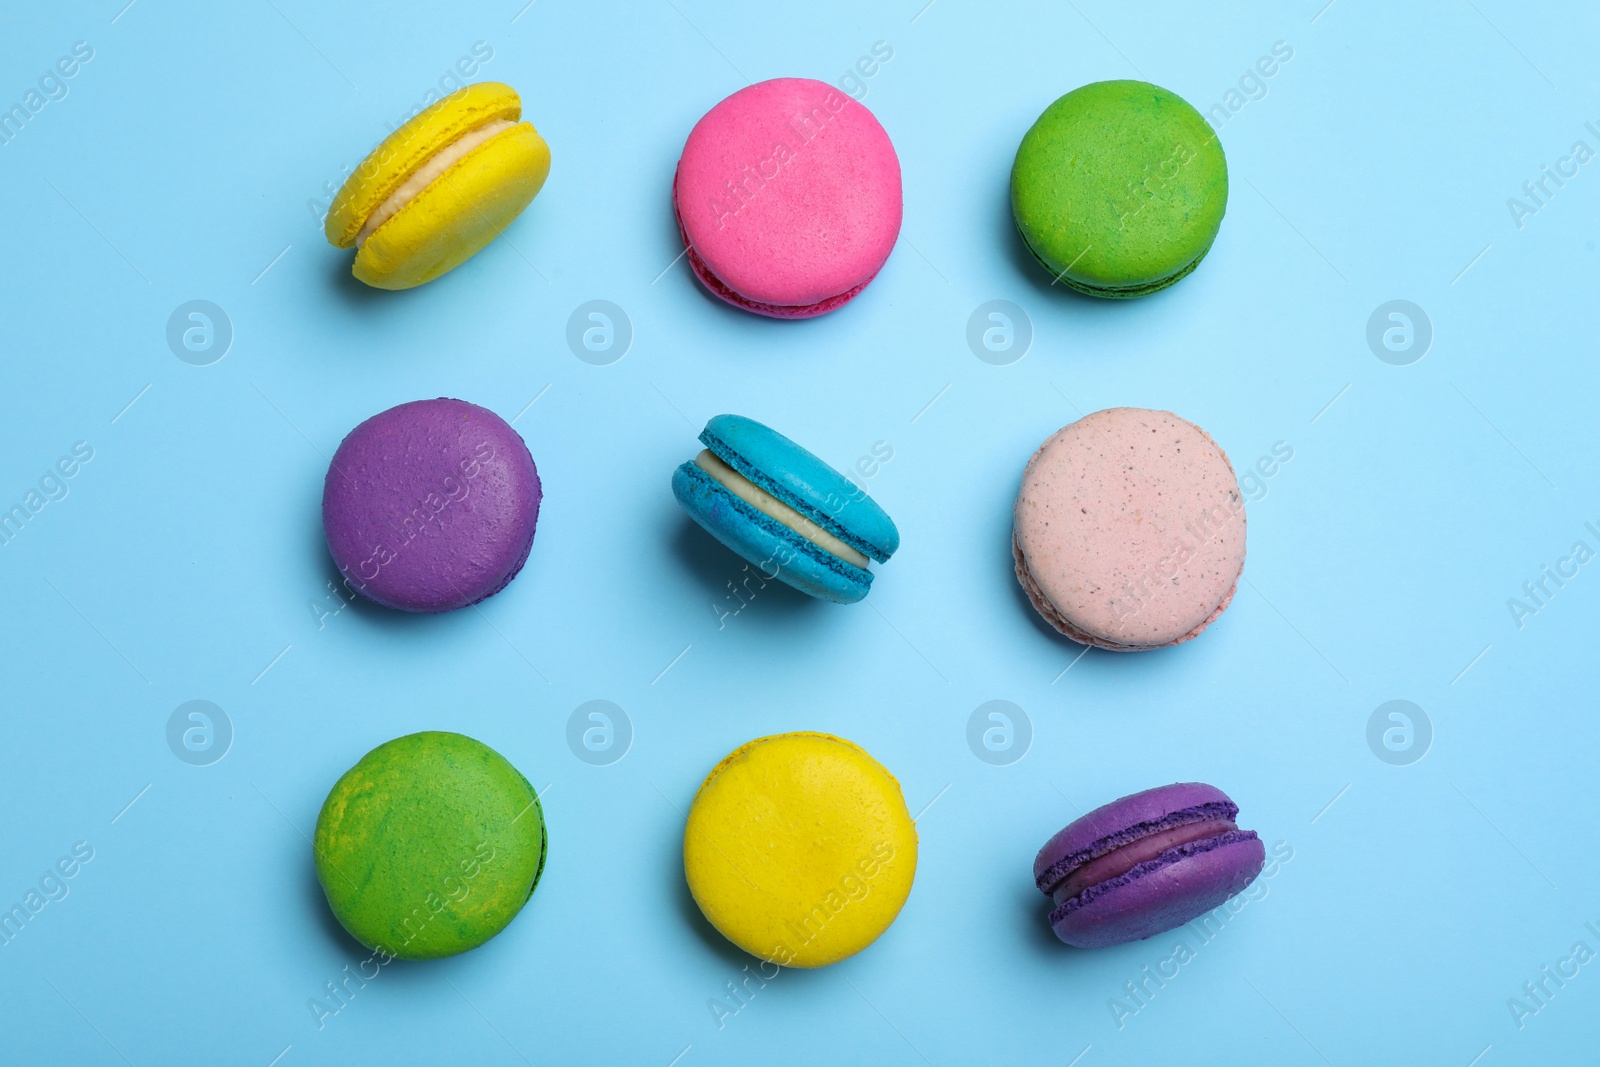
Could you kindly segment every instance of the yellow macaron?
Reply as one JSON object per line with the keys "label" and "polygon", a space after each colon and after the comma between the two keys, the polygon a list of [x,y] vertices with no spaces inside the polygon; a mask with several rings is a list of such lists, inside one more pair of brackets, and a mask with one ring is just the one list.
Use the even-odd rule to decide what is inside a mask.
{"label": "yellow macaron", "polygon": [[393,132],[355,169],[336,196],[324,221],[328,242],[339,248],[357,247],[353,275],[370,286],[393,290],[408,289],[432,280],[460,265],[501,233],[534,200],[549,173],[550,148],[530,123],[521,121],[522,106],[517,91],[502,83],[486,82],[469,85],[431,105]]}
{"label": "yellow macaron", "polygon": [[751,954],[784,967],[813,968],[835,963],[866,948],[892,924],[910,893],[917,861],[917,834],[897,780],[861,747],[827,733],[801,732],[758,738],[733,751],[710,772],[696,795],[688,816],[684,842],[685,872],[692,895],[708,921],[729,940]]}

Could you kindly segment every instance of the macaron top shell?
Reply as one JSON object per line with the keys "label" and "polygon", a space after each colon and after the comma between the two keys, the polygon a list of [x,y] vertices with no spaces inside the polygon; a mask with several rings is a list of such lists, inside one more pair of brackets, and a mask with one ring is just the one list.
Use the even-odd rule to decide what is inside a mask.
{"label": "macaron top shell", "polygon": [[499,591],[521,570],[531,548],[543,490],[528,447],[512,427],[490,410],[459,400],[442,398],[402,404],[370,418],[351,431],[333,456],[323,490],[324,530],[333,559],[354,588],[380,604],[411,612],[440,612],[473,604]]}
{"label": "macaron top shell", "polygon": [[1103,805],[1076,820],[1054,835],[1037,854],[1034,866],[1034,877],[1041,891],[1047,892],[1073,869],[1113,850],[1148,831],[1162,829],[1180,822],[1221,817],[1231,819],[1238,815],[1238,807],[1223,791],[1205,783],[1175,783],[1138,792]]}
{"label": "macaron top shell", "polygon": [[422,732],[398,738],[373,749],[337,781],[319,813],[313,838],[316,871],[332,911],[348,932],[366,946],[401,959],[427,959],[453,955],[483,944],[510,923],[532,894],[544,867],[547,845],[540,802],[527,780],[497,752],[472,738],[450,732]]}
{"label": "macaron top shell", "polygon": [[1045,441],[1026,466],[1014,511],[1014,547],[1018,576],[1036,609],[1056,628],[1073,639],[1116,651],[1161,647],[1193,638],[1218,616],[1230,601],[1245,559],[1246,521],[1242,497],[1226,455],[1200,428],[1169,412],[1117,407],[1097,412],[1070,424]]}
{"label": "macaron top shell", "polygon": [[394,131],[357,166],[336,195],[325,219],[325,234],[329,242],[339,248],[352,247],[365,222],[402,184],[434,155],[467,132],[497,119],[519,121],[522,111],[521,98],[512,87],[495,81],[468,85],[424,109]]}
{"label": "macaron top shell", "polygon": [[899,531],[884,509],[854,483],[811,452],[763,424],[747,417],[724,414],[711,418],[699,438],[705,446],[744,477],[862,553],[882,563],[888,560],[899,547]]}
{"label": "macaron top shell", "polygon": [[784,966],[806,968],[828,965],[866,948],[895,920],[911,889],[917,858],[917,835],[898,783],[886,769],[856,744],[824,733],[801,732],[756,739],[735,750],[711,771],[693,800],[684,835],[685,872],[693,897],[714,928],[749,953]]}
{"label": "macaron top shell", "polygon": [[1123,80],[1092,83],[1072,91],[1050,105],[1023,138],[1013,165],[1011,185],[1014,218],[1025,243],[1045,268],[1075,289],[1101,297],[1137,297],[1167,286],[1192,270],[1212,245],[1227,207],[1228,180],[1225,156],[1214,130],[1194,108],[1175,94],[1146,82]]}
{"label": "macaron top shell", "polygon": [[453,270],[490,243],[518,217],[536,197],[549,173],[550,149],[530,124],[521,123],[497,132],[453,164],[372,233],[358,251],[351,271],[357,279],[378,289],[403,290],[421,285]]}
{"label": "macaron top shell", "polygon": [[717,104],[692,128],[675,176],[674,201],[684,239],[703,270],[728,291],[718,294],[751,310],[777,316],[812,314],[832,308],[872,279],[885,263],[897,239],[902,219],[901,173],[898,158],[886,132],[867,108],[832,86],[811,79],[783,78],[750,85]]}

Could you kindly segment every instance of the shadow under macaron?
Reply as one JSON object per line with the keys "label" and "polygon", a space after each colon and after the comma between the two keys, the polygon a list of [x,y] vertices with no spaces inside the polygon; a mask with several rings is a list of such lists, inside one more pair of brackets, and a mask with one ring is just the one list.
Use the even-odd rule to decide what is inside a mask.
{"label": "shadow under macaron", "polygon": [[676,909],[682,920],[715,956],[733,972],[741,971],[746,964],[753,965],[760,962],[729,941],[707,920],[694,899],[685,877],[680,837],[673,840],[677,846],[668,850],[669,854],[667,877],[672,885]]}
{"label": "shadow under macaron", "polygon": [[402,298],[401,291],[384,290],[367,285],[356,278],[352,271],[354,259],[352,250],[333,248],[324,244],[317,247],[312,253],[323,257],[330,290],[336,295],[340,303],[348,309],[365,313]]}
{"label": "shadow under macaron", "polygon": [[[685,514],[670,537],[669,546],[674,556],[704,589],[708,605],[707,614],[721,629],[732,623],[735,615],[742,617],[747,614],[770,625],[774,623],[808,622],[819,617],[824,604],[775,578],[767,578],[758,568],[727,548]],[[742,599],[741,592],[749,594],[747,600]],[[743,585],[747,580],[755,585]]]}
{"label": "shadow under macaron", "polygon": [[1016,921],[1024,931],[1022,941],[1027,951],[1041,961],[1055,962],[1079,958],[1081,950],[1076,950],[1062,942],[1055,934],[1047,922],[1052,900],[1039,892],[1029,879],[1019,882],[1013,892],[1016,903]]}
{"label": "shadow under macaron", "polygon": [[304,883],[306,887],[304,895],[304,905],[324,937],[340,953],[360,960],[371,952],[357,941],[342,925],[333,913],[314,868],[308,850]]}

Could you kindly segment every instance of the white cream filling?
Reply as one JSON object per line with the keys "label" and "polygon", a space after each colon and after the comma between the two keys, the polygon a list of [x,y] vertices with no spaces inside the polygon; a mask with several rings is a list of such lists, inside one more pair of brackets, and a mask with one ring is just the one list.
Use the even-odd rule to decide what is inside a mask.
{"label": "white cream filling", "polygon": [[729,466],[709,450],[704,450],[696,457],[695,464],[738,498],[827,552],[859,568],[866,569],[869,563],[868,557],[825,530],[798,512],[776,499]]}
{"label": "white cream filling", "polygon": [[420,167],[373,212],[357,235],[355,244],[359,249],[376,230],[396,214],[447,170],[475,149],[497,134],[517,124],[512,120],[494,119],[483,125],[468,131],[437,152]]}

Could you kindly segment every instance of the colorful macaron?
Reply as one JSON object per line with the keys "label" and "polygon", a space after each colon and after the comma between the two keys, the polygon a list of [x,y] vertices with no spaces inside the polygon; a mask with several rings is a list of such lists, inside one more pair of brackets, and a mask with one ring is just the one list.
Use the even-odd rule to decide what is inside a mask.
{"label": "colorful macaron", "polygon": [[545,866],[547,846],[542,810],[531,784],[503,757],[483,743],[457,733],[425,732],[399,737],[370,751],[337,781],[324,802],[314,830],[315,871],[334,915],[357,942],[392,957],[413,960],[447,957],[480,946],[505,928],[529,900]]}
{"label": "colorful macaron", "polygon": [[671,479],[674,495],[690,517],[734,552],[758,567],[766,580],[777,579],[815,598],[851,604],[864,598],[873,584],[869,561],[886,562],[899,546],[899,532],[885,511],[855,483],[788,438],[751,418],[720,414],[709,421],[699,439],[706,447],[696,458],[679,466]]}
{"label": "colorful macaron", "polygon": [[348,585],[376,603],[407,612],[434,613],[474,604],[502,590],[523,567],[534,539],[542,493],[539,476],[526,444],[511,426],[490,410],[459,400],[443,398],[405,403],[374,416],[352,430],[335,453],[325,479],[322,510],[325,535],[333,558]]}
{"label": "colorful macaron", "polygon": [[337,248],[357,247],[353,275],[370,286],[393,290],[413,288],[456,268],[494,239],[521,214],[542,188],[551,165],[549,148],[531,124],[521,121],[522,107],[517,91],[499,82],[468,85],[431,105],[394,131],[354,170],[333,201],[325,220],[326,239]]}
{"label": "colorful macaron", "polygon": [[674,179],[673,203],[692,269],[709,291],[732,305],[773,318],[805,318],[834,310],[854,298],[880,272],[896,241],[903,217],[900,163],[888,135],[868,109],[833,86],[811,79],[782,78],[751,85],[720,102],[695,125],[686,142]]}
{"label": "colorful macaron", "polygon": [[1167,287],[1191,272],[1211,248],[1227,206],[1228,178],[1224,153],[1214,131],[1196,110],[1176,94],[1146,82],[1123,80],[1087,84],[1060,98],[1047,108],[1021,141],[1011,174],[1011,198],[1016,225],[1029,250],[1055,279],[1080,292],[1097,297],[1122,298],[1144,296]]}
{"label": "colorful macaron", "polygon": [[1209,785],[1190,783],[1165,786],[1136,793],[1096,809],[1055,834],[1038,853],[1033,867],[1036,886],[1056,904],[1048,918],[1061,941],[1080,948],[1102,947],[1143,939],[1179,926],[1220,905],[1247,887],[1262,870],[1266,853],[1256,833],[1237,828],[1238,807],[1221,791]]}
{"label": "colorful macaron", "polygon": [[735,749],[710,772],[693,800],[684,836],[684,865],[690,891],[707,920],[724,936],[750,954],[783,967],[814,968],[841,961],[872,944],[894,921],[910,893],[917,863],[917,834],[897,780],[864,750],[849,741],[823,733],[800,732],[760,738]]}
{"label": "colorful macaron", "polygon": [[1135,651],[1176,645],[1194,638],[1219,616],[1231,601],[1246,558],[1246,517],[1243,499],[1226,454],[1202,429],[1169,412],[1116,407],[1091,414],[1053,434],[1028,461],[1014,508],[1013,552],[1016,574],[1035,610],[1058,631],[1075,641],[1113,651]]}

